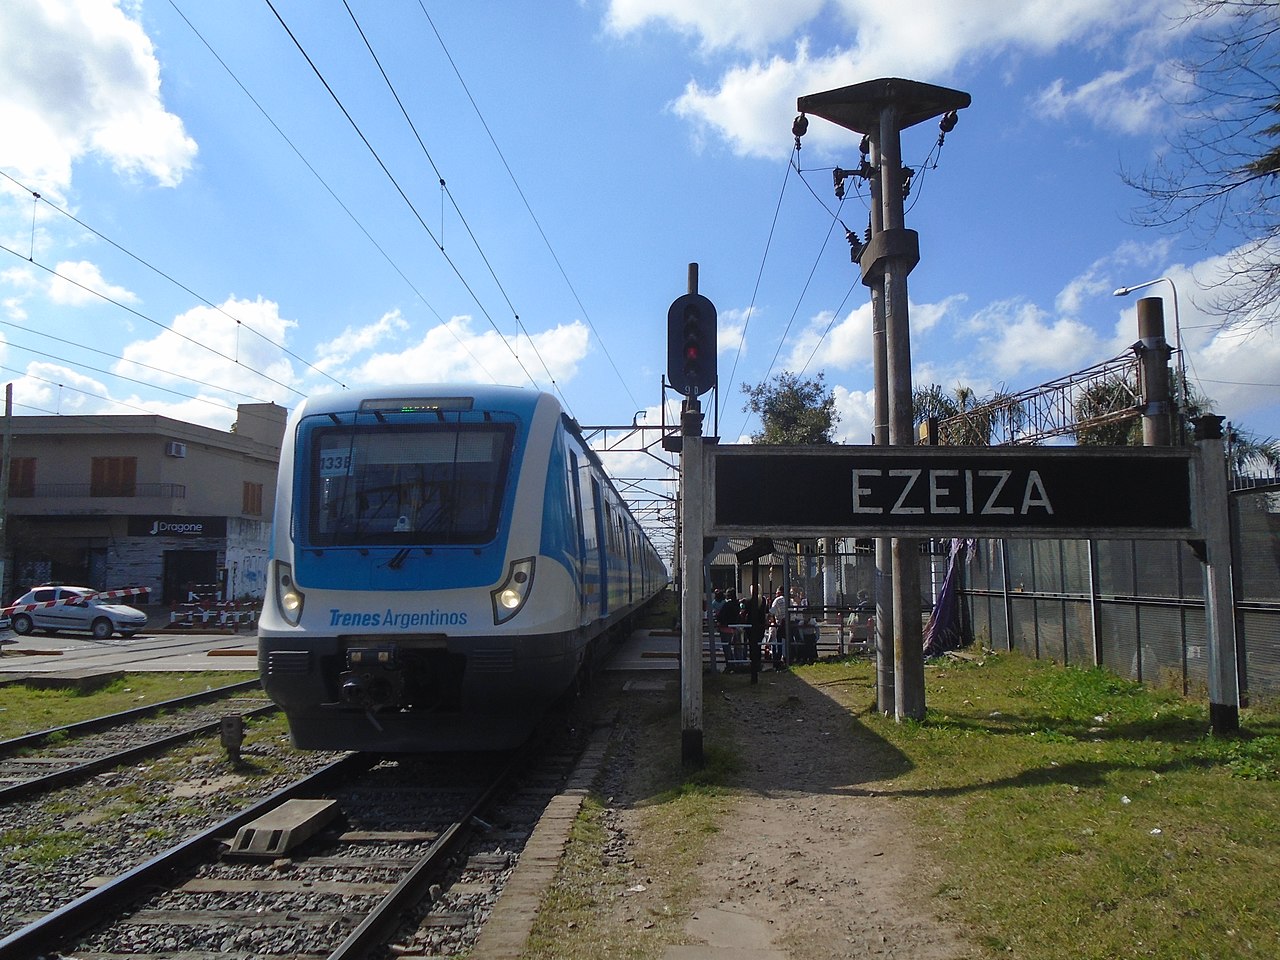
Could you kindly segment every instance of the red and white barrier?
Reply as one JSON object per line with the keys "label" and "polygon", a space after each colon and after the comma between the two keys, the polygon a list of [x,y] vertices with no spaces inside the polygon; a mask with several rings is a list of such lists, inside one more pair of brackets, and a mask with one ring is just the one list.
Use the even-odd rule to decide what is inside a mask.
{"label": "red and white barrier", "polygon": [[0,609],[0,614],[8,616],[14,613],[19,613],[65,605],[74,602],[78,603],[93,600],[110,600],[145,596],[150,593],[150,588],[144,587],[136,587],[105,591],[100,591],[89,594],[70,596],[51,601],[45,601],[23,604],[16,604]]}

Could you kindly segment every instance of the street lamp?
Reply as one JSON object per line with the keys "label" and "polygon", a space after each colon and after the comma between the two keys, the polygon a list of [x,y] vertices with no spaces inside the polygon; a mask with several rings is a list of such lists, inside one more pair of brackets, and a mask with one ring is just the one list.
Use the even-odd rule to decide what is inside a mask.
{"label": "street lamp", "polygon": [[1187,390],[1185,359],[1185,352],[1181,341],[1177,289],[1170,277],[1160,277],[1155,279],[1132,285],[1120,287],[1113,292],[1113,296],[1120,297],[1126,296],[1133,292],[1161,282],[1168,282],[1172,295],[1175,340],[1178,352],[1178,380],[1179,440],[1185,444],[1185,426]]}

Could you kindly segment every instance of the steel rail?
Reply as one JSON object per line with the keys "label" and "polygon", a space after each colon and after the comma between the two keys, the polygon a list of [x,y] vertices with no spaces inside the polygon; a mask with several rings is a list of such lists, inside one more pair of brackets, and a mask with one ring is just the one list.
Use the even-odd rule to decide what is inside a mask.
{"label": "steel rail", "polygon": [[305,778],[188,839],[36,921],[0,940],[0,960],[26,960],[53,951],[102,923],[106,916],[150,893],[155,882],[167,873],[206,859],[209,849],[223,836],[233,835],[240,827],[253,821],[282,803],[373,765],[380,758],[375,754],[349,754]]}
{"label": "steel rail", "polygon": [[74,736],[95,732],[168,710],[215,700],[227,694],[260,688],[260,678],[251,679],[213,689],[191,694],[161,702],[27,734],[0,741],[0,757],[24,748],[36,746],[55,735],[67,735]]}
{"label": "steel rail", "polygon": [[[99,772],[119,766],[163,751],[172,746],[201,735],[217,732],[220,728],[221,720],[217,720],[133,746],[129,748],[21,782],[0,788],[0,803],[4,803],[57,788]],[[255,717],[278,711],[279,707],[271,703],[240,714],[245,717]]]}
{"label": "steel rail", "polygon": [[440,862],[452,853],[467,835],[464,830],[505,786],[524,763],[521,749],[459,820],[443,831],[409,872],[365,918],[327,960],[355,960],[366,955],[373,947],[384,943],[404,921],[404,912],[419,902],[427,892]]}

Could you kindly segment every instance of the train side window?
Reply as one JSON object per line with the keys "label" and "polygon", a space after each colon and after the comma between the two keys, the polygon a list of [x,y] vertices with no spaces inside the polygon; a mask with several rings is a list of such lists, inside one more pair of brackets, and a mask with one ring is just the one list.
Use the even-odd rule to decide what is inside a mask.
{"label": "train side window", "polygon": [[570,472],[569,481],[577,538],[579,558],[585,558],[586,548],[581,496],[579,462],[576,452],[570,451]]}

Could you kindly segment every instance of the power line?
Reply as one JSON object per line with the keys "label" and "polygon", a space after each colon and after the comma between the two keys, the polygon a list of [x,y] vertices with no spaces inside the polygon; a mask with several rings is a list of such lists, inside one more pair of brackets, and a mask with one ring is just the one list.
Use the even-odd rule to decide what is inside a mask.
{"label": "power line", "polygon": [[131,251],[15,179],[3,170],[0,174],[22,189],[30,192],[36,201],[43,203],[143,266],[150,270],[210,307],[256,335],[267,343],[331,380],[339,386],[345,389],[346,385],[281,344],[275,342],[249,324],[244,322],[210,300],[190,288],[167,273]]}
{"label": "power line", "polygon": [[440,44],[445,55],[508,175],[558,269],[606,357],[633,405],[639,407],[639,403],[634,397],[582,301],[506,159],[479,107],[471,93],[443,38],[426,9],[423,0],[419,0],[419,7]]}
{"label": "power line", "polygon": [[[77,369],[89,370],[127,382],[134,383],[187,399],[205,403],[233,412],[235,408],[219,401],[186,393],[170,388],[160,386],[152,381],[141,380],[112,371],[95,367],[82,363],[74,363]],[[169,374],[169,371],[131,360],[88,347],[83,349],[162,373]],[[48,358],[47,352],[24,346],[6,338],[7,345],[15,349]],[[177,374],[173,376],[219,390],[223,388]],[[236,394],[260,403],[274,402],[240,393]],[[55,341],[73,346],[82,346],[71,341],[49,336]],[[20,329],[25,329],[16,324],[5,321],[0,321],[6,325]],[[72,364],[64,358],[56,358],[63,363]]]}
{"label": "power line", "polygon": [[[788,158],[786,169],[767,236],[750,303],[745,314],[742,333],[731,369],[729,380],[731,386],[736,373],[736,369],[746,337],[749,324],[754,312],[754,308],[766,262],[768,258],[782,203],[793,162],[792,158]],[[721,394],[717,389],[717,401],[716,420],[719,421]],[[793,149],[793,155],[798,148]]]}
{"label": "power line", "polygon": [[479,241],[449,188],[445,179],[432,157],[399,95],[354,13],[347,2],[343,0],[347,12],[407,124],[436,175],[444,195],[448,196],[453,208],[512,313],[518,328],[528,337],[535,356],[539,359],[550,383],[567,408],[568,402],[561,392],[558,384],[524,324]]}
{"label": "power line", "polygon": [[25,256],[0,243],[0,250],[20,258],[38,268],[84,291],[172,334],[237,366],[248,370],[267,381],[301,397],[306,395],[296,388],[274,378],[263,372],[244,365],[236,358],[232,357],[149,316],[99,291],[93,289],[71,278],[59,273],[54,269],[29,257]]}
{"label": "power line", "polygon": [[444,259],[513,357],[531,384],[537,389],[537,382],[525,366],[518,354],[502,333],[474,290],[425,221],[369,140],[305,49],[276,9],[271,0],[264,0],[280,24],[330,96],[423,229],[431,239]]}
{"label": "power line", "polygon": [[172,7],[228,75],[320,184],[384,259],[457,342],[481,371],[493,382],[497,380],[422,293],[413,282],[331,187],[306,157],[241,81],[230,67],[176,4],[173,0],[169,0]]}

